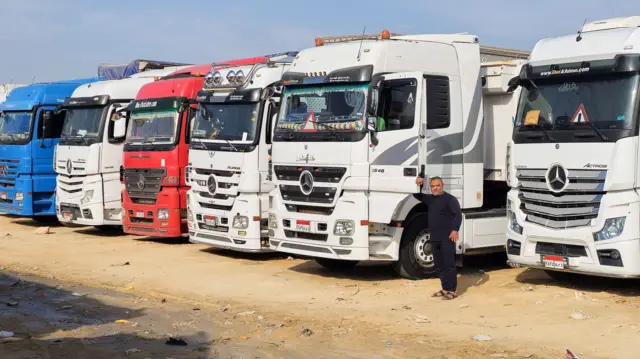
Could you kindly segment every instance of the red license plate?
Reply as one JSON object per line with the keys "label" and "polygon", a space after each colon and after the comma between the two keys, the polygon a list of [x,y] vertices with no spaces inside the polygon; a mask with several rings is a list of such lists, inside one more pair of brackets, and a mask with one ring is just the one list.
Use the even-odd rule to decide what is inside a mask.
{"label": "red license plate", "polygon": [[296,220],[296,231],[305,232],[311,232],[311,225],[310,221],[306,220]]}
{"label": "red license plate", "polygon": [[204,217],[205,221],[205,224],[211,226],[216,226],[217,224],[217,217],[213,216],[206,216]]}
{"label": "red license plate", "polygon": [[565,267],[565,261],[563,257],[559,256],[547,255],[542,256],[542,260],[544,267],[548,268],[557,269],[564,269]]}

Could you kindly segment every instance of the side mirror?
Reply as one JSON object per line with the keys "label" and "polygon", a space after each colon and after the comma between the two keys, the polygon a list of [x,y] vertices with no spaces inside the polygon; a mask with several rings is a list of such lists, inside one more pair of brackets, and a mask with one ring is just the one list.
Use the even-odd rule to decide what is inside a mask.
{"label": "side mirror", "polygon": [[379,87],[371,87],[369,93],[369,99],[367,109],[367,113],[369,116],[373,116],[377,115],[378,106],[379,92]]}
{"label": "side mirror", "polygon": [[53,112],[56,115],[60,114],[62,110],[62,105],[58,105]]}
{"label": "side mirror", "polygon": [[371,116],[367,117],[367,130],[370,132],[376,132],[377,128],[376,123],[377,125],[377,117],[375,116]]}
{"label": "side mirror", "polygon": [[508,83],[508,87],[507,92],[510,93],[516,90],[520,85],[521,80],[520,76],[516,76],[516,77],[511,78]]}
{"label": "side mirror", "polygon": [[117,139],[126,137],[126,130],[127,124],[126,117],[114,112],[110,120],[114,122],[113,127],[113,137]]}

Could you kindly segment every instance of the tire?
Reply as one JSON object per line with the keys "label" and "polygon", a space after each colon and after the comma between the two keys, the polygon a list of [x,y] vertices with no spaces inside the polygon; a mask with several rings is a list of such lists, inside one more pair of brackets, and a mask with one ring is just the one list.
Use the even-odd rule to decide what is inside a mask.
{"label": "tire", "polygon": [[340,260],[325,258],[315,258],[316,262],[323,267],[333,272],[342,272],[347,271],[354,268],[358,263],[358,261]]}
{"label": "tire", "polygon": [[402,277],[406,279],[415,280],[425,279],[434,277],[437,272],[434,264],[433,257],[429,243],[429,228],[426,216],[421,216],[410,222],[409,226],[403,231],[398,261],[394,265],[395,271]]}
{"label": "tire", "polygon": [[56,216],[34,216],[32,217],[31,217],[34,222],[41,224],[54,224],[59,222]]}

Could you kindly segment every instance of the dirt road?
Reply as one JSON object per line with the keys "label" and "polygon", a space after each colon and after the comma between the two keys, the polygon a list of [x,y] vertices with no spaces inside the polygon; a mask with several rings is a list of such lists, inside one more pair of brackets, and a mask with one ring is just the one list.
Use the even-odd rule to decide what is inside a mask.
{"label": "dirt road", "polygon": [[[274,255],[251,255],[211,250],[179,240],[156,240],[120,235],[108,235],[89,228],[52,227],[49,235],[33,234],[38,225],[28,220],[0,216],[0,266],[4,272],[26,274],[54,281],[65,288],[72,283],[92,288],[95,293],[85,297],[82,307],[90,313],[78,312],[73,318],[84,318],[71,327],[48,323],[44,312],[24,313],[16,320],[7,320],[1,311],[0,329],[35,334],[25,345],[40,351],[59,345],[49,339],[62,338],[85,357],[172,358],[478,358],[564,358],[564,348],[569,348],[583,359],[604,358],[637,358],[637,350],[628,344],[640,334],[639,282],[589,278],[573,284],[551,280],[544,272],[505,268],[503,256],[477,258],[467,263],[459,278],[462,297],[452,301],[428,298],[439,287],[436,279],[415,282],[398,279],[389,267],[364,265],[343,276],[330,273],[310,261]],[[170,334],[197,344],[174,348],[164,344]],[[138,327],[116,325],[114,317],[127,311]],[[38,330],[28,330],[29,314],[47,323]],[[471,339],[477,335],[491,336],[491,340],[480,342]],[[13,289],[0,289],[2,301]],[[143,352],[123,354],[128,348],[138,348]],[[148,332],[148,323],[158,326],[161,330]],[[39,286],[48,284],[41,279],[29,279]],[[0,343],[0,358],[8,347]],[[305,328],[313,331],[310,336],[301,335]]]}

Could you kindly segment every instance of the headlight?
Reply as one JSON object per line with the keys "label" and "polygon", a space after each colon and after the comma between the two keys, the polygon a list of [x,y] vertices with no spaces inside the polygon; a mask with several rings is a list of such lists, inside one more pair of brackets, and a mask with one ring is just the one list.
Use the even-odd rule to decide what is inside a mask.
{"label": "headlight", "polygon": [[94,190],[89,190],[88,192],[87,190],[81,200],[82,205],[83,204],[91,202],[92,199],[94,194]]}
{"label": "headlight", "polygon": [[22,192],[17,192],[15,195],[15,200],[18,201],[23,201],[24,199],[24,193]]}
{"label": "headlight", "polygon": [[353,235],[354,231],[355,223],[351,220],[339,220],[335,222],[334,231],[334,235],[343,236],[349,236]]}
{"label": "headlight", "polygon": [[249,220],[247,216],[243,216],[237,215],[233,218],[233,227],[237,229],[245,229],[249,226],[248,225]]}
{"label": "headlight", "polygon": [[607,240],[612,239],[619,236],[622,232],[624,228],[626,217],[619,217],[615,218],[610,218],[606,220],[604,225],[602,229],[594,234],[594,238],[596,241]]}
{"label": "headlight", "polygon": [[516,215],[513,211],[509,210],[508,210],[507,214],[509,223],[509,228],[516,233],[521,234],[522,234],[523,230],[523,227],[518,223]]}
{"label": "headlight", "polygon": [[275,214],[270,213],[268,219],[269,224],[269,228],[273,228],[274,229],[278,227],[277,222],[277,218]]}
{"label": "headlight", "polygon": [[236,83],[241,83],[245,80],[245,76],[243,71],[242,70],[238,70],[235,75],[235,79]]}
{"label": "headlight", "polygon": [[169,209],[159,209],[157,213],[157,219],[162,220],[167,220],[169,217]]}

